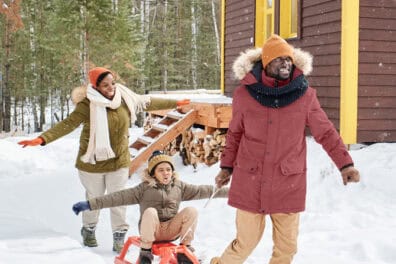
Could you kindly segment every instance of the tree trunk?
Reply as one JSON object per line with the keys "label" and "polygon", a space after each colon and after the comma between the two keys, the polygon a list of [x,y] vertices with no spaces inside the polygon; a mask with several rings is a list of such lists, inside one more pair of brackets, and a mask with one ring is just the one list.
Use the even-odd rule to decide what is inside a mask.
{"label": "tree trunk", "polygon": [[50,111],[51,123],[51,127],[53,127],[55,123],[55,122],[54,118],[56,113],[54,109],[54,96],[56,96],[52,93],[54,93],[52,89],[49,89]]}
{"label": "tree trunk", "polygon": [[114,13],[117,14],[118,12],[118,0],[112,0],[112,8]]}
{"label": "tree trunk", "polygon": [[[178,47],[179,47],[180,37],[182,34],[182,23],[181,8],[179,0],[175,0],[175,5],[176,27],[175,46]],[[174,53],[175,58],[176,58],[180,57],[179,53],[180,49],[176,48],[175,51],[175,55]]]}
{"label": "tree trunk", "polygon": [[[0,71],[0,111],[1,109],[0,118],[0,134],[1,132],[2,130],[3,132],[3,114],[4,110],[3,105],[3,80],[2,71]],[[1,62],[1,67],[3,66]]]}
{"label": "tree trunk", "polygon": [[65,101],[66,109],[66,117],[63,117],[63,114],[62,116],[62,120],[67,117],[69,116],[70,112],[70,105],[69,107],[70,103],[70,99],[71,100],[70,96],[67,96]]}
{"label": "tree trunk", "polygon": [[214,0],[211,0],[212,14],[213,25],[214,29],[216,42],[216,46],[217,56],[216,55],[217,60],[217,64],[220,64],[220,55],[221,57],[220,50],[220,40],[218,27],[217,22],[217,17],[215,5]]}
{"label": "tree trunk", "polygon": [[198,58],[197,51],[197,20],[195,12],[195,1],[192,1],[191,6],[191,25],[192,37],[191,41],[192,45],[192,52],[191,69],[192,79],[193,89],[197,89],[197,56]]}
{"label": "tree trunk", "polygon": [[38,34],[38,40],[39,46],[37,50],[38,52],[38,61],[40,66],[38,70],[39,74],[39,89],[40,93],[39,95],[40,117],[39,122],[40,132],[43,131],[46,120],[45,111],[47,104],[48,94],[48,90],[47,86],[48,84],[45,79],[46,75],[46,64],[45,51],[42,45],[42,41],[41,36],[44,32],[45,17],[43,9],[43,3],[41,2],[38,8],[39,27]]}
{"label": "tree trunk", "polygon": [[[148,1],[141,0],[140,3],[140,24],[141,22],[140,29],[141,34],[143,37],[145,45],[142,46],[147,47],[149,32],[149,12],[150,2]],[[140,56],[141,56],[141,64],[144,69],[145,66],[145,62],[146,50],[144,47],[143,49]],[[144,91],[146,88],[146,78],[143,76],[141,79],[141,87]]]}
{"label": "tree trunk", "polygon": [[42,132],[44,127],[45,122],[46,124],[45,113],[45,109],[47,105],[46,94],[44,84],[44,74],[41,69],[40,72],[40,89],[41,93],[39,97],[40,116],[39,121],[39,131]]}
{"label": "tree trunk", "polygon": [[[168,51],[167,49],[168,45],[164,45],[163,48],[165,49],[163,55],[162,71],[163,73],[163,91],[166,92],[167,92],[168,74]],[[163,27],[163,34],[164,38],[167,38],[167,17],[168,1],[166,0],[164,2],[164,16]]]}
{"label": "tree trunk", "polygon": [[60,103],[60,120],[63,120],[64,118],[64,111],[66,100],[66,96],[64,95],[64,91],[62,88],[60,91],[60,101],[59,99]]}
{"label": "tree trunk", "polygon": [[11,68],[10,59],[10,55],[11,39],[10,41],[11,35],[11,22],[6,18],[5,35],[5,58],[4,73],[2,91],[2,119],[1,130],[6,132],[10,132],[11,116],[11,102],[9,82],[10,66]]}
{"label": "tree trunk", "polygon": [[34,98],[31,103],[32,103],[33,120],[34,122],[34,132],[40,132],[39,120],[38,116],[36,103],[36,99]]}
{"label": "tree trunk", "polygon": [[13,109],[13,125],[15,129],[18,125],[18,106],[19,98],[17,95],[14,100]]}
{"label": "tree trunk", "polygon": [[25,122],[24,107],[24,100],[25,102],[24,98],[22,98],[21,103],[21,130],[24,131],[25,129]]}
{"label": "tree trunk", "polygon": [[[37,104],[36,106],[37,100],[38,87],[37,68],[37,55],[36,32],[35,23],[32,19],[29,22],[29,46],[32,58],[30,65],[30,70],[32,74],[32,78],[30,78],[29,83],[30,88],[31,88],[29,93],[30,97],[28,99],[30,103],[32,109],[33,117],[33,132],[39,132],[40,130],[39,120],[37,110]],[[36,16],[36,10],[33,5],[30,10],[32,16]],[[29,134],[31,128],[29,122]]]}
{"label": "tree trunk", "polygon": [[[16,0],[14,1],[10,1],[7,3],[3,1],[0,2],[0,13],[5,15],[5,26],[4,45],[5,49],[4,60],[4,76],[0,76],[1,87],[0,94],[1,111],[0,118],[0,131],[11,132],[11,89],[9,81],[10,75],[10,66],[11,68],[10,59],[11,37],[11,33],[16,31],[24,26],[19,12],[20,8],[20,0]],[[2,69],[0,69],[0,73],[2,73]]]}
{"label": "tree trunk", "polygon": [[86,82],[89,69],[89,51],[88,47],[89,39],[88,31],[87,18],[87,4],[84,0],[84,4],[80,5],[80,17],[84,22],[84,26],[80,34],[80,46],[81,72],[80,81],[83,85]]}

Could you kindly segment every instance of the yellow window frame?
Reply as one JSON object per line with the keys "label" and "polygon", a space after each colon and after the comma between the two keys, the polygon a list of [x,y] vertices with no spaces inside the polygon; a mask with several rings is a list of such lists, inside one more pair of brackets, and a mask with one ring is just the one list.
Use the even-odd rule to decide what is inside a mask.
{"label": "yellow window frame", "polygon": [[297,26],[298,20],[297,18],[298,14],[298,5],[297,0],[280,0],[280,9],[279,28],[280,32],[279,33],[281,37],[286,39],[290,38],[294,38],[297,37],[298,24]]}
{"label": "yellow window frame", "polygon": [[275,11],[275,0],[256,0],[255,29],[255,47],[261,47],[266,39],[267,39],[274,33]]}

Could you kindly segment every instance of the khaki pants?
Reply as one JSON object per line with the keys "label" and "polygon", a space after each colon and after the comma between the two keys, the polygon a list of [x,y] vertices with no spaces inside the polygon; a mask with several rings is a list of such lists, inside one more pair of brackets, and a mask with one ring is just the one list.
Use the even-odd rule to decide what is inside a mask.
{"label": "khaki pants", "polygon": [[190,245],[194,237],[194,233],[196,228],[198,214],[197,210],[193,207],[187,207],[177,213],[175,217],[168,221],[164,222],[160,222],[158,216],[157,210],[153,208],[147,208],[144,212],[142,216],[140,228],[141,242],[141,247],[147,249],[151,248],[154,241],[172,241],[176,239],[180,236],[180,243],[186,245]]}
{"label": "khaki pants", "polygon": [[[236,222],[237,236],[226,249],[220,258],[212,260],[211,264],[241,264],[245,261],[255,248],[261,239],[265,226],[265,215],[261,214],[252,213],[238,209],[236,217]],[[293,213],[291,214],[271,214],[270,216],[273,226],[273,244],[274,242],[272,257],[269,264],[290,264],[297,250],[297,241],[299,221],[299,213]]]}
{"label": "khaki pants", "polygon": [[[100,173],[92,173],[79,170],[79,174],[80,180],[86,191],[86,200],[96,197],[104,195],[106,192],[110,193],[124,189],[128,179],[129,168],[121,168],[116,171],[112,172]],[[114,207],[110,208],[111,224],[113,232],[120,230],[128,230],[129,226],[126,222],[126,205],[121,207]],[[95,210],[91,211],[87,210],[82,212],[83,227],[95,227],[98,222],[100,210]]]}

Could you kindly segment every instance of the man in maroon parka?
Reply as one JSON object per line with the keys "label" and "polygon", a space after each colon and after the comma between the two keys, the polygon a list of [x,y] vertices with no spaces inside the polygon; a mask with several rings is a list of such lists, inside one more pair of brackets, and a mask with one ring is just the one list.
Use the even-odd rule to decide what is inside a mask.
{"label": "man in maroon parka", "polygon": [[345,185],[349,182],[358,182],[360,178],[359,172],[354,168],[353,161],[337,131],[319,104],[315,90],[310,87],[305,77],[312,69],[312,56],[308,53],[294,48],[279,36],[273,35],[267,40],[262,49],[253,49],[241,54],[234,64],[233,69],[242,84],[235,91],[233,97],[233,114],[227,134],[226,145],[221,157],[221,170],[216,177],[217,188],[227,184],[232,177],[228,203],[237,209],[236,216],[236,237],[225,250],[222,255],[211,260],[211,264],[239,264],[245,261],[259,242],[264,231],[266,214],[270,216],[273,226],[273,238],[274,246],[270,264],[290,264],[297,250],[297,241],[299,221],[299,213],[305,210],[306,188],[306,149],[305,130],[308,126],[313,137],[325,150],[340,171]]}

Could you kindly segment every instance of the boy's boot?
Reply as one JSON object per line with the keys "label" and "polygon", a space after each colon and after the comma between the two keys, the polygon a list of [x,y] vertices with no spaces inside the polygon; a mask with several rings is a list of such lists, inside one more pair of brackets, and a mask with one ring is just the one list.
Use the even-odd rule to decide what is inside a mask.
{"label": "boy's boot", "polygon": [[127,232],[127,230],[118,230],[120,231],[115,231],[113,234],[113,251],[120,253],[124,245],[125,236]]}
{"label": "boy's boot", "polygon": [[177,263],[180,264],[193,264],[193,262],[183,253],[177,253]]}
{"label": "boy's boot", "polygon": [[151,249],[144,249],[142,248],[139,255],[139,263],[142,264],[151,264],[154,258],[153,254],[151,253]]}
{"label": "boy's boot", "polygon": [[83,239],[83,243],[85,246],[92,247],[96,247],[98,246],[95,234],[95,227],[83,227],[82,226],[81,233]]}
{"label": "boy's boot", "polygon": [[[180,264],[193,264],[193,262],[183,253],[177,253],[177,263]],[[191,251],[192,254],[195,250],[191,245],[190,245],[186,245],[186,248]],[[182,243],[181,245],[183,245]]]}

